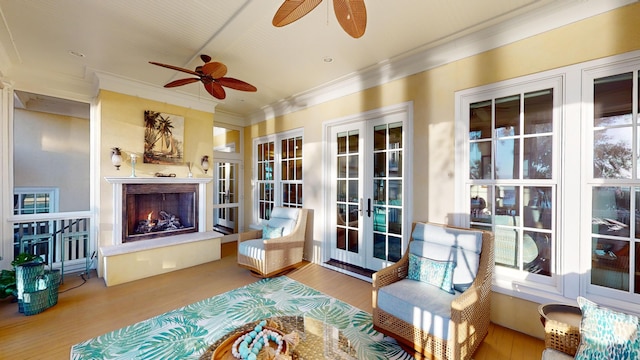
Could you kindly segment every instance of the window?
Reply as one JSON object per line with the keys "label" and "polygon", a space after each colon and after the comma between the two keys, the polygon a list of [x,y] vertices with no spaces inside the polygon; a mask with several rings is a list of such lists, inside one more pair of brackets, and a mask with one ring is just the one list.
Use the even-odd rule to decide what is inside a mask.
{"label": "window", "polygon": [[589,124],[590,132],[591,175],[587,185],[591,198],[591,217],[592,223],[590,241],[586,244],[589,248],[591,266],[588,278],[589,292],[596,294],[623,298],[640,292],[640,176],[639,155],[640,127],[638,116],[640,97],[638,90],[640,66],[636,64],[631,71],[622,72],[614,67],[596,72],[587,75],[590,86],[586,95],[593,100]]}
{"label": "window", "polygon": [[520,274],[534,274],[540,277],[550,277],[553,272],[554,247],[556,236],[554,218],[558,178],[553,168],[557,157],[554,144],[559,120],[554,113],[554,98],[557,92],[557,87],[546,88],[546,84],[531,84],[521,89],[513,88],[504,96],[485,95],[481,100],[468,102],[468,128],[469,160],[467,182],[467,192],[469,196],[469,218],[471,227],[493,231],[495,238],[495,262],[500,272],[516,276]]}
{"label": "window", "polygon": [[456,149],[456,184],[460,191],[456,201],[457,224],[492,230],[495,236],[495,291],[539,302],[575,299],[580,294],[601,303],[631,312],[640,302],[640,162],[640,51],[570,66],[457,93],[456,143],[467,144]]}
{"label": "window", "polygon": [[303,151],[301,131],[295,131],[254,140],[256,185],[255,192],[257,216],[258,221],[269,219],[271,211],[274,206],[293,207],[302,207],[303,193],[302,187],[303,183]]}
{"label": "window", "polygon": [[22,188],[16,187],[14,190],[14,215],[36,214],[47,213],[53,213],[58,211],[58,189],[54,188]]}

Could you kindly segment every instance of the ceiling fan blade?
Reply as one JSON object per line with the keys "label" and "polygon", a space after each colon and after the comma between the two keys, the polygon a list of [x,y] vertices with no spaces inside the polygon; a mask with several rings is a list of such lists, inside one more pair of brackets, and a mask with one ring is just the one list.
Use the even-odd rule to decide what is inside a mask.
{"label": "ceiling fan blade", "polygon": [[207,63],[211,61],[211,57],[210,56],[205,54],[201,54],[200,56],[201,60],[205,63]]}
{"label": "ceiling fan blade", "polygon": [[204,81],[204,86],[208,93],[212,95],[214,97],[221,100],[225,99],[226,95],[226,93],[222,86],[219,83],[211,81]]}
{"label": "ceiling fan blade", "polygon": [[354,38],[358,38],[364,35],[366,29],[367,17],[364,0],[333,0],[335,14],[338,21],[344,31]]}
{"label": "ceiling fan blade", "polygon": [[277,27],[281,27],[289,24],[301,18],[307,14],[320,4],[322,0],[285,0],[284,2],[277,11],[272,21],[272,24]]}
{"label": "ceiling fan blade", "polygon": [[201,71],[206,75],[210,76],[215,79],[222,77],[227,73],[227,66],[219,62],[209,62],[205,64],[202,67]]}
{"label": "ceiling fan blade", "polygon": [[176,87],[192,83],[200,81],[200,79],[198,78],[186,78],[184,79],[179,79],[166,84],[167,85],[164,85],[165,88]]}
{"label": "ceiling fan blade", "polygon": [[234,78],[226,77],[216,79],[216,82],[223,86],[237,90],[243,91],[256,92],[257,88],[250,84],[240,80]]}
{"label": "ceiling fan blade", "polygon": [[159,66],[183,72],[197,76],[201,76],[202,75],[194,71],[171,65],[164,64],[150,61],[149,63]]}

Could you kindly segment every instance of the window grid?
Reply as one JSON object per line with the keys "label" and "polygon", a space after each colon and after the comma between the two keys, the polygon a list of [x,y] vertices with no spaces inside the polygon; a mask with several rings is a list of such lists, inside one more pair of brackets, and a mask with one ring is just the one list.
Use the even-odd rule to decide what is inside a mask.
{"label": "window grid", "polygon": [[301,135],[281,134],[274,137],[256,140],[256,152],[257,194],[258,222],[269,219],[273,206],[303,208],[303,140]]}
{"label": "window grid", "polygon": [[629,294],[640,294],[640,168],[638,161],[640,124],[638,122],[640,102],[640,78],[637,65],[636,70],[607,75],[593,79],[593,118],[591,123],[592,135],[592,180],[590,185],[592,201],[591,214],[592,218],[590,284],[603,290],[589,290],[604,294],[613,290]]}
{"label": "window grid", "polygon": [[472,227],[493,231],[495,237],[496,265],[509,271],[551,277],[554,271],[555,245],[555,200],[558,187],[552,170],[556,155],[554,149],[553,89],[541,89],[531,92],[513,93],[507,96],[487,98],[469,105],[469,172],[467,177],[470,200],[469,216]]}

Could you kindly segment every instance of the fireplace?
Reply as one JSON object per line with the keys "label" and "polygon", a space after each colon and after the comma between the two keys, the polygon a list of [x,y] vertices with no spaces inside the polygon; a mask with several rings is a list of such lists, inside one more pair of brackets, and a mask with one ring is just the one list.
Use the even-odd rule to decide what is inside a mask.
{"label": "fireplace", "polygon": [[[207,231],[206,188],[207,183],[211,182],[213,178],[127,177],[107,177],[106,180],[113,185],[113,229],[111,245],[120,246],[127,245],[121,250],[144,248],[159,246],[165,246],[186,236],[194,236]],[[168,226],[162,226],[158,223],[168,224]]]}
{"label": "fireplace", "polygon": [[123,243],[194,232],[198,232],[198,184],[123,184],[123,208],[122,217]]}

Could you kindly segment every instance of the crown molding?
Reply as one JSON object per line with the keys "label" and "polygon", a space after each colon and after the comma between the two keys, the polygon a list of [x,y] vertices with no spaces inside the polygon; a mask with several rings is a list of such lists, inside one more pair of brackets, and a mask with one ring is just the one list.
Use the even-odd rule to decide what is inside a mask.
{"label": "crown molding", "polygon": [[215,113],[215,108],[219,103],[211,99],[198,97],[176,91],[172,92],[168,92],[163,88],[108,73],[96,70],[90,70],[95,75],[96,79],[94,83],[94,94],[97,95],[99,90],[103,89],[128,95],[189,108],[206,112]]}
{"label": "crown molding", "polygon": [[371,67],[358,71],[264,107],[259,111],[247,116],[247,126],[333,100],[437,67],[536,35],[634,3],[639,0],[567,0],[553,2],[545,6],[482,30],[475,31],[458,38],[458,34],[430,43]]}

